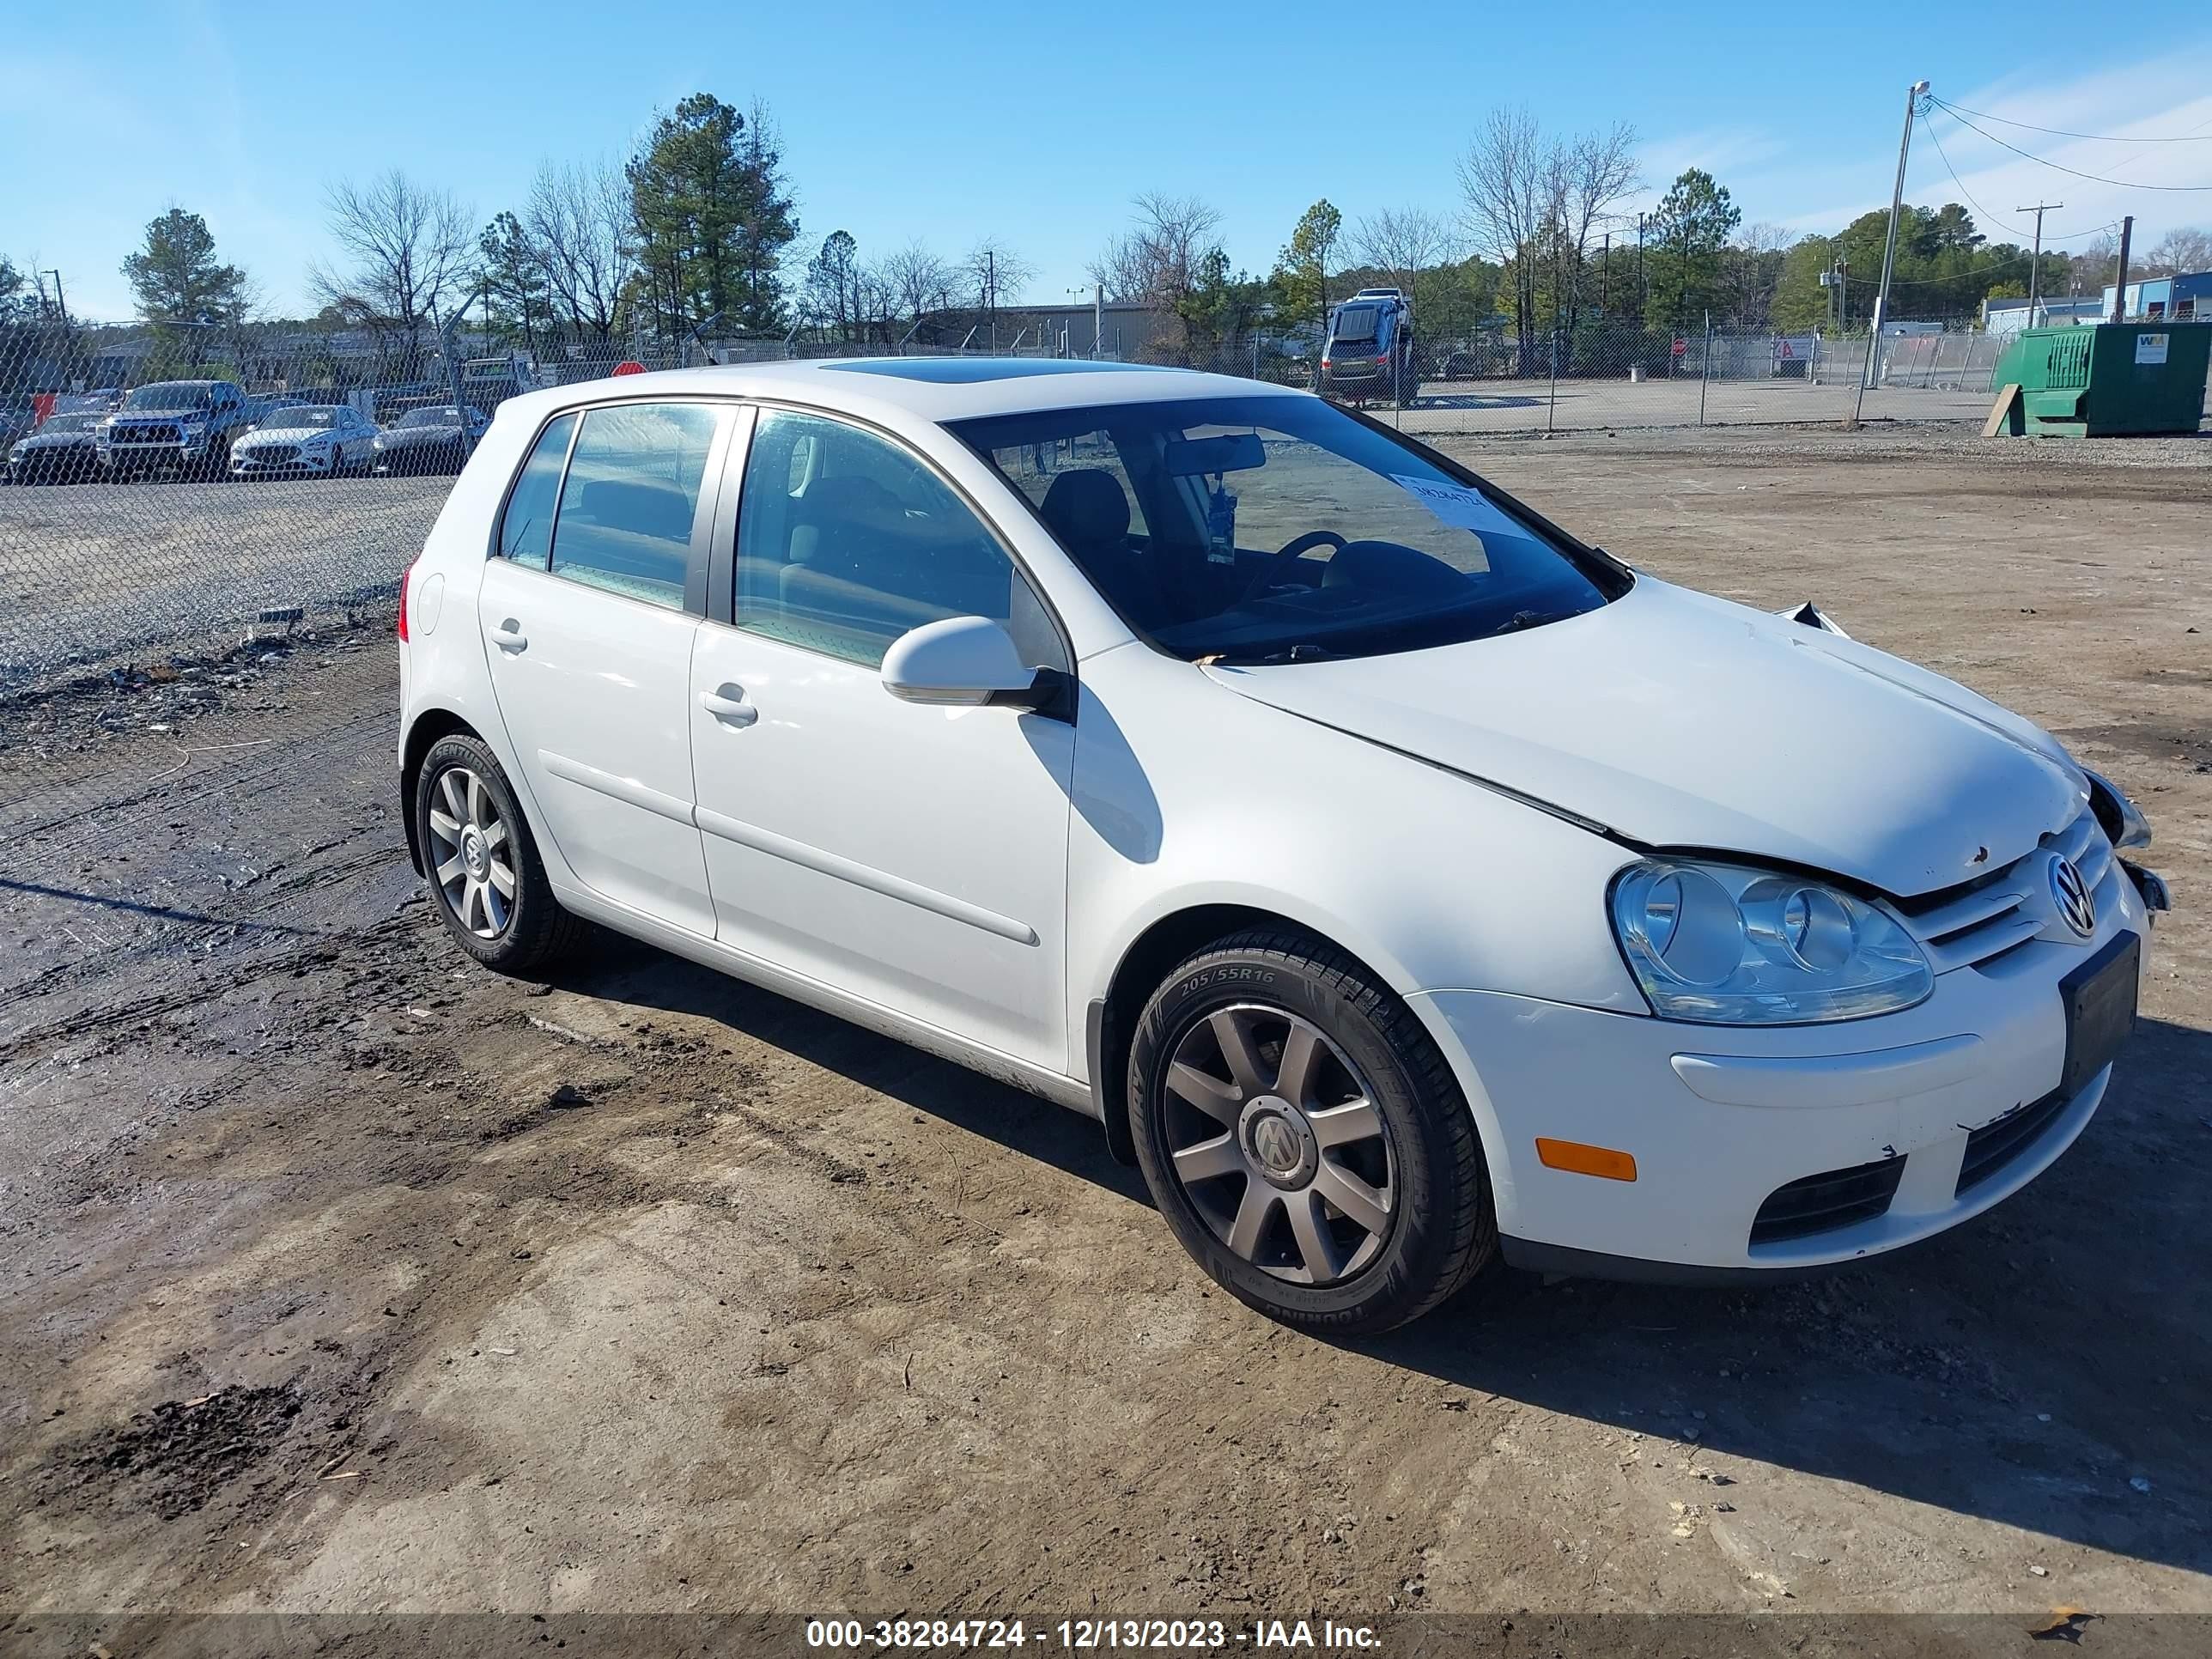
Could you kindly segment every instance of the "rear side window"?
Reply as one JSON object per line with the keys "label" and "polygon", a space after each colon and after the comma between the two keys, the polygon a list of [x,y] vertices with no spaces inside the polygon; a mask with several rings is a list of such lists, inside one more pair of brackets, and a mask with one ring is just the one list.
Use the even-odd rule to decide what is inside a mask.
{"label": "rear side window", "polygon": [[534,447],[511,492],[502,515],[497,546],[497,556],[539,570],[546,569],[563,465],[575,422],[574,415],[563,415],[549,424]]}
{"label": "rear side window", "polygon": [[555,575],[672,609],[684,608],[693,531],[708,455],[720,417],[713,407],[691,403],[606,406],[586,411],[569,461],[551,543],[550,569]]}

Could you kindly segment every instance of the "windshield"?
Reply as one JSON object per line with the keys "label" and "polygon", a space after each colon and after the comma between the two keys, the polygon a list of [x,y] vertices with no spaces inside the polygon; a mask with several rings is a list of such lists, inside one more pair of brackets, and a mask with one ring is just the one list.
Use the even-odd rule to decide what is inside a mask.
{"label": "windshield", "polygon": [[423,407],[408,412],[395,424],[403,428],[429,427],[453,427],[459,423],[453,405],[441,407]]}
{"label": "windshield", "polygon": [[170,411],[208,409],[211,403],[211,390],[206,384],[184,383],[159,383],[141,387],[131,392],[125,405],[128,409]]}
{"label": "windshield", "polygon": [[39,429],[40,435],[89,430],[106,417],[102,413],[59,413],[47,420]]}
{"label": "windshield", "polygon": [[1594,610],[1626,590],[1630,578],[1608,562],[1558,546],[1532,523],[1414,445],[1317,399],[1279,395],[1087,408],[959,422],[951,428],[1018,489],[1129,625],[1162,649],[1187,659],[1288,661],[1423,648],[1533,627]]}
{"label": "windshield", "polygon": [[1338,342],[1354,343],[1370,341],[1376,338],[1379,309],[1372,306],[1347,306],[1338,312],[1333,331],[1333,338]]}
{"label": "windshield", "polygon": [[275,410],[264,417],[260,424],[271,430],[332,428],[337,424],[341,411],[335,406],[302,406],[294,405]]}

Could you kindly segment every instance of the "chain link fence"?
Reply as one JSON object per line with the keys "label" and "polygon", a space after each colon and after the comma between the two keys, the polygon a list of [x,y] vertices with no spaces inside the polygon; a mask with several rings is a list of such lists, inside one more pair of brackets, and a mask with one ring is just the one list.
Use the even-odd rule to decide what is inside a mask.
{"label": "chain link fence", "polygon": [[[59,778],[120,719],[167,732],[288,653],[381,645],[404,568],[422,543],[468,451],[499,402],[522,391],[603,376],[631,360],[649,369],[800,356],[959,354],[961,343],[691,341],[647,351],[623,343],[533,340],[526,349],[456,337],[402,349],[373,337],[268,329],[178,346],[146,330],[87,328],[0,335],[0,845],[12,826],[53,820]],[[1395,386],[1324,388],[1424,437],[1796,422],[1978,420],[2001,341],[1956,329],[1891,338],[1865,387],[1867,340],[1713,327],[1680,335],[1592,324],[1522,342],[1505,334],[1417,343]],[[1314,331],[1252,334],[1200,349],[1152,339],[1146,357],[1293,386],[1323,386]],[[94,726],[59,744],[56,714],[74,695]],[[1033,328],[1018,337],[1021,355],[1051,356],[1066,343]]]}
{"label": "chain link fence", "polygon": [[1415,344],[1412,373],[1400,366],[1392,383],[1334,386],[1314,352],[1273,341],[1202,350],[1186,358],[1200,367],[1322,390],[1369,408],[1407,432],[1424,435],[1497,434],[1757,424],[1978,422],[1986,413],[2004,340],[1959,325],[1915,326],[1884,337],[1869,380],[1868,336],[1704,325],[1686,333],[1592,324],[1522,341],[1506,332]]}

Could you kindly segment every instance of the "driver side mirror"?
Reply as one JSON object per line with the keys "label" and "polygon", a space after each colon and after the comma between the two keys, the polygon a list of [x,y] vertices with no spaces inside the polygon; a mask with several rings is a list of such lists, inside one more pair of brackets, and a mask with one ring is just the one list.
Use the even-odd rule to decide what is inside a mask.
{"label": "driver side mirror", "polygon": [[1005,627],[994,620],[971,616],[946,618],[913,629],[894,641],[884,654],[880,671],[882,683],[892,696],[914,703],[951,707],[1008,706],[1033,710],[1049,699],[1055,690],[1046,683],[1060,677],[1025,665]]}

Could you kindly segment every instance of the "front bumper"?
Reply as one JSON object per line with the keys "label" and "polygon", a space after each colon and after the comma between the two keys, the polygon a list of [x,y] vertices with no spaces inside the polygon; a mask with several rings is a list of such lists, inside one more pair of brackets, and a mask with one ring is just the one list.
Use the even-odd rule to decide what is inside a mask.
{"label": "front bumper", "polygon": [[332,470],[334,458],[329,453],[300,453],[283,459],[267,460],[258,459],[251,452],[233,452],[231,472],[240,477],[311,475],[326,473]]}
{"label": "front bumper", "polygon": [[100,448],[101,463],[112,471],[125,472],[187,467],[203,463],[210,454],[210,445],[204,439],[195,441],[141,443],[111,442]]}
{"label": "front bumper", "polygon": [[[1504,1254],[1520,1265],[1617,1277],[1698,1282],[1783,1275],[1843,1263],[1929,1238],[1988,1209],[2033,1180],[2071,1146],[2103,1101],[2112,1067],[2090,1075],[2070,1098],[2057,1096],[2068,1057],[2060,981],[2126,932],[2138,936],[2138,992],[2149,956],[2149,926],[2141,895],[2124,880],[2120,901],[2086,947],[2035,940],[1990,963],[1939,975],[1934,994],[1917,1008],[1863,1021],[1778,1028],[1705,1026],[1475,991],[1430,992],[1415,1000],[1444,1043],[1483,1127]],[[1782,1189],[1825,1176],[1842,1196],[1866,1195],[1816,1230],[1776,1237],[1771,1199],[1788,1206]],[[1608,1180],[1545,1166],[1534,1147],[1537,1136],[1629,1152],[1637,1162],[1634,1181]]]}

